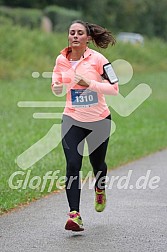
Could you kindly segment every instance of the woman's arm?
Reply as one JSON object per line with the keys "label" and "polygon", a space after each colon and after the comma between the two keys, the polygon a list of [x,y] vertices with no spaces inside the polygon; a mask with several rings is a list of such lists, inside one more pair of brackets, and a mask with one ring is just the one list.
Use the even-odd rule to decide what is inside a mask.
{"label": "woman's arm", "polygon": [[102,80],[102,82],[99,82],[94,80],[90,80],[81,75],[76,74],[74,79],[75,81],[78,85],[86,87],[93,91],[107,95],[117,95],[119,92],[118,82],[114,84],[110,84],[109,81],[105,80]]}
{"label": "woman's arm", "polygon": [[98,82],[93,80],[90,81],[89,89],[93,91],[107,95],[117,95],[119,93],[119,89],[118,82],[117,82],[114,84],[108,83],[110,82],[106,80],[102,80],[102,82]]}
{"label": "woman's arm", "polygon": [[62,75],[60,71],[58,71],[58,63],[59,57],[57,57],[53,71],[52,76],[52,78],[51,89],[54,95],[60,95],[62,92],[63,88],[62,79]]}

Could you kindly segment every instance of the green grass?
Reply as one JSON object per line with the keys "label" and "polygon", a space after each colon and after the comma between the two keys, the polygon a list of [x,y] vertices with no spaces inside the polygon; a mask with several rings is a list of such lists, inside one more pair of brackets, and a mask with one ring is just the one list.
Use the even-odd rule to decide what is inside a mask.
{"label": "green grass", "polygon": [[[18,101],[55,101],[57,98],[51,93],[50,86],[50,79],[45,79],[41,77],[37,79],[32,79],[31,74],[34,70],[41,73],[44,71],[52,71],[56,55],[58,54],[62,47],[66,45],[66,41],[61,34],[44,34],[38,31],[31,31],[9,26],[7,35],[4,27],[0,27],[0,41],[3,49],[0,53],[0,73],[1,77],[0,84],[0,98],[1,102],[0,113],[0,121],[1,129],[0,136],[1,142],[0,157],[1,169],[0,178],[0,212],[3,213],[13,208],[39,198],[47,194],[49,184],[46,185],[45,190],[41,192],[41,184],[34,190],[25,185],[26,189],[23,189],[23,185],[16,190],[10,188],[8,182],[10,176],[15,172],[21,171],[26,173],[23,175],[17,175],[14,181],[15,185],[20,181],[25,179],[27,171],[24,171],[16,165],[15,159],[25,150],[44,136],[49,130],[54,123],[60,123],[59,119],[34,119],[32,116],[34,112],[56,112],[57,108],[20,108],[16,105]],[[134,74],[132,80],[128,83],[120,87],[120,92],[125,96],[131,91],[140,83],[148,83],[152,89],[152,95],[128,117],[121,117],[111,108],[113,119],[116,124],[117,128],[110,140],[106,160],[110,169],[113,169],[121,165],[167,147],[167,143],[166,124],[167,120],[166,105],[167,80],[166,69],[166,59],[167,45],[156,39],[153,41],[146,41],[146,45],[142,48],[129,45],[119,44],[113,48],[102,51],[106,56],[112,60],[120,58],[125,59],[131,63],[134,70]],[[65,174],[65,162],[61,144],[59,146],[31,167],[28,172],[31,171],[29,181],[35,176],[39,176],[42,180],[43,176],[49,171],[60,170],[59,177]],[[85,175],[91,168],[88,158],[85,156],[82,169]],[[14,39],[9,39],[10,34]],[[52,191],[56,190],[54,185]],[[58,112],[62,112],[61,108]]]}

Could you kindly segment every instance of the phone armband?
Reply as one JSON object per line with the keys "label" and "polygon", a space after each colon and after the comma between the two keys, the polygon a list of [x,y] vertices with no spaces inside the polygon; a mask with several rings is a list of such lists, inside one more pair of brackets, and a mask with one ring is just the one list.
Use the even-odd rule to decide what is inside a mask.
{"label": "phone armband", "polygon": [[119,80],[115,73],[113,68],[111,64],[112,63],[108,63],[104,65],[103,66],[103,74],[101,75],[104,79],[108,80],[111,84],[115,84]]}

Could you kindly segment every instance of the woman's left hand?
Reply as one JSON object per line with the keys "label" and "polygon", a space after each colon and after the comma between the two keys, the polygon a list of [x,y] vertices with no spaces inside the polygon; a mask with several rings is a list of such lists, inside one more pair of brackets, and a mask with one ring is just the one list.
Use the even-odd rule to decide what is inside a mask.
{"label": "woman's left hand", "polygon": [[83,75],[76,74],[74,78],[74,82],[78,84],[79,85],[87,87],[90,85],[90,80],[82,76]]}

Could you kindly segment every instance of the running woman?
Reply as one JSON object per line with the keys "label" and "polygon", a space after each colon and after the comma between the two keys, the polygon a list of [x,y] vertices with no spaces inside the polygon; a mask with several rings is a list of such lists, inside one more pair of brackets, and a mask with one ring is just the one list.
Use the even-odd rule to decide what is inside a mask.
{"label": "running woman", "polygon": [[[80,195],[81,191],[80,182],[80,172],[82,165],[83,153],[85,138],[88,144],[89,158],[94,174],[96,180],[95,185],[95,210],[100,213],[105,209],[106,203],[105,180],[107,172],[107,166],[105,160],[110,133],[111,127],[111,118],[110,111],[106,103],[104,95],[117,95],[119,91],[118,84],[118,79],[114,79],[105,70],[105,65],[110,69],[111,65],[107,59],[99,52],[89,48],[89,42],[93,42],[94,45],[99,48],[106,48],[110,45],[115,45],[115,40],[110,31],[96,24],[93,24],[79,20],[75,20],[70,26],[68,32],[68,47],[62,50],[56,60],[52,76],[52,92],[56,95],[61,94],[64,86],[66,89],[66,103],[63,114],[62,121],[62,144],[66,161],[66,193],[69,206],[69,217],[65,225],[65,230],[80,231],[84,231],[83,222],[80,213]],[[115,74],[110,71],[111,75]]]}

